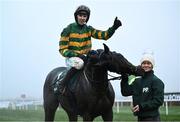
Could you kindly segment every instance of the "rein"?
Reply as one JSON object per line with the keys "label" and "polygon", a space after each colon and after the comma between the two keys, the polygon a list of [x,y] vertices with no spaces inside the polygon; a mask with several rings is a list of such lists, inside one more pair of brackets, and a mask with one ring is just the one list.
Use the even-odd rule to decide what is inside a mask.
{"label": "rein", "polygon": [[[107,80],[109,81],[114,80],[121,80],[122,78],[123,77],[119,76],[116,77],[112,75],[109,74],[107,75],[113,77]],[[85,71],[86,70],[83,70],[83,74],[84,74],[86,80],[89,82],[89,80]]]}
{"label": "rein", "polygon": [[122,78],[123,77],[119,76],[116,77],[112,75],[109,74],[107,74],[113,78],[108,79],[108,81],[113,80],[121,80]]}

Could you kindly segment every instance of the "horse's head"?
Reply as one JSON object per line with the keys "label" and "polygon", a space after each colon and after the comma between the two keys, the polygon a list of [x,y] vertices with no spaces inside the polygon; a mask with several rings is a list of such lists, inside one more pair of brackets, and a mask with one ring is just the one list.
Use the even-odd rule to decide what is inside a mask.
{"label": "horse's head", "polygon": [[139,66],[135,66],[126,59],[123,55],[119,53],[113,52],[110,51],[108,46],[104,44],[104,50],[100,50],[102,49],[97,50],[98,52],[99,58],[99,62],[98,60],[99,65],[106,67],[109,71],[114,72],[121,74],[126,73],[134,75],[140,75],[140,76],[144,75],[144,70]]}

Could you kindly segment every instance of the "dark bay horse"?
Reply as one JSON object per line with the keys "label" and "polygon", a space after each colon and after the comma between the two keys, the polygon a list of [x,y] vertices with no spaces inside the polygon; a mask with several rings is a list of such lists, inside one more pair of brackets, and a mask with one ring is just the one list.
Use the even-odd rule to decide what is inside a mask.
{"label": "dark bay horse", "polygon": [[44,99],[45,121],[53,121],[57,107],[58,107],[60,103],[62,107],[66,112],[70,121],[77,121],[79,114],[83,119],[83,121],[93,121],[97,116],[101,116],[104,121],[112,121],[113,119],[113,113],[112,109],[114,101],[115,94],[113,88],[111,84],[108,80],[108,76],[107,72],[110,71],[118,73],[140,74],[141,76],[142,70],[138,68],[133,65],[126,59],[120,54],[115,52],[111,52],[108,47],[104,44],[104,50],[97,50],[98,52],[98,57],[93,57],[89,56],[89,59],[83,69],[79,71],[77,78],[76,76],[76,81],[78,81],[75,88],[73,92],[69,89],[67,87],[66,91],[66,95],[59,95],[55,94],[51,85],[53,80],[58,76],[58,74],[65,70],[65,67],[59,67],[51,71],[48,75],[45,82],[43,95]]}

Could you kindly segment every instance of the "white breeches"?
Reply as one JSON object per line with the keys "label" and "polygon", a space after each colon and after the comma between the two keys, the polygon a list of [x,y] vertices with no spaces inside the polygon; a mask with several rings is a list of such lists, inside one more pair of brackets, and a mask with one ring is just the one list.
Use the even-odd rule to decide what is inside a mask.
{"label": "white breeches", "polygon": [[66,66],[70,68],[73,67],[77,69],[81,69],[84,65],[84,62],[81,58],[77,57],[72,57],[70,58],[66,58],[65,62],[66,60]]}

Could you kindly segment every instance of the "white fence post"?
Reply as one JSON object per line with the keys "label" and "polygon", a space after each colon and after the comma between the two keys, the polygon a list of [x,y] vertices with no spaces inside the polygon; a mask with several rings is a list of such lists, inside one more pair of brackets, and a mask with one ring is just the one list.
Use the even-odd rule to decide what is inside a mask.
{"label": "white fence post", "polygon": [[119,113],[119,100],[117,103],[117,113]]}
{"label": "white fence post", "polygon": [[166,115],[168,115],[168,101],[165,102],[166,111]]}

